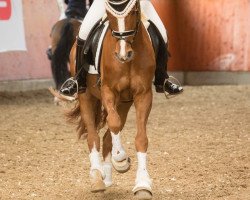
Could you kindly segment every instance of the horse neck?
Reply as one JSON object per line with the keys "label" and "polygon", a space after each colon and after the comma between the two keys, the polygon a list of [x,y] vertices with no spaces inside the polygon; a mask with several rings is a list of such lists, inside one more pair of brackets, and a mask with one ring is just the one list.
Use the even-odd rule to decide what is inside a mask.
{"label": "horse neck", "polygon": [[137,33],[134,39],[134,42],[133,47],[140,46],[145,46],[145,44],[147,48],[148,46],[146,45],[151,44],[151,40],[150,39],[149,34],[148,34],[146,29],[141,20],[138,27],[138,29]]}

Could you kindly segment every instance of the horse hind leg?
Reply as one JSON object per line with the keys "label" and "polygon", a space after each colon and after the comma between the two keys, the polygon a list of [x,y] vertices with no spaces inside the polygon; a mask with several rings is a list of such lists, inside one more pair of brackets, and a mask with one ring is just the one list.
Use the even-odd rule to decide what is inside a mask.
{"label": "horse hind leg", "polygon": [[103,168],[105,175],[105,177],[104,182],[106,187],[110,187],[112,184],[112,167],[111,158],[112,144],[112,140],[110,130],[108,129],[104,135],[103,140],[103,153],[102,151],[104,161],[103,164]]}
{"label": "horse hind leg", "polygon": [[91,168],[90,167],[91,188],[91,192],[102,192],[106,189],[104,182],[105,174],[103,170],[103,168],[100,156],[100,139],[97,132],[95,125],[95,113],[94,111],[97,104],[97,99],[94,97],[88,92],[79,95],[80,108],[81,112],[81,116],[83,120],[88,132],[87,141],[90,152],[89,156],[90,160]]}
{"label": "horse hind leg", "polygon": [[100,158],[99,151],[98,152],[96,148],[92,149],[90,155],[89,154],[91,165],[90,175],[91,179],[91,192],[95,193],[100,192],[101,192],[105,191],[106,187],[104,181],[105,173],[103,170],[103,169]]}

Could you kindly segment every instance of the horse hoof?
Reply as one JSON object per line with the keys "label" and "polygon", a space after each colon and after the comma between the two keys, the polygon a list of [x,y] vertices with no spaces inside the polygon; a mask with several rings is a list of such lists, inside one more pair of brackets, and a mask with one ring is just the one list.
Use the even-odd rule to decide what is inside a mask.
{"label": "horse hoof", "polygon": [[112,164],[115,170],[120,173],[124,173],[128,171],[130,169],[131,161],[131,160],[128,156],[126,159],[120,162],[115,161],[113,158],[111,158]]}
{"label": "horse hoof", "polygon": [[98,170],[94,170],[92,171],[91,184],[91,192],[95,193],[100,192],[104,192],[106,189],[105,182],[104,184],[103,179],[100,171]]}
{"label": "horse hoof", "polygon": [[148,200],[152,199],[152,193],[150,191],[143,189],[144,190],[140,190],[135,193],[136,198],[140,200]]}

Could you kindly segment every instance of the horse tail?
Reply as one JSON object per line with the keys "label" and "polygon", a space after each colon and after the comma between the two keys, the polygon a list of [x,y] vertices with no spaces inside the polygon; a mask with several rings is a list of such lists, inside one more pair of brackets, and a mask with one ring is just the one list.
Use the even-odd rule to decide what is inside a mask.
{"label": "horse tail", "polygon": [[98,133],[99,132],[101,128],[102,129],[106,124],[107,113],[106,111],[102,105],[101,100],[98,100],[96,104],[97,104],[95,108],[95,124],[97,128]]}
{"label": "horse tail", "polygon": [[78,138],[80,139],[82,135],[85,140],[87,137],[87,130],[82,119],[81,114],[80,105],[78,101],[77,102],[75,105],[72,109],[65,112],[65,115],[67,119],[67,122],[75,124],[77,124],[77,128],[76,129],[78,134]]}
{"label": "horse tail", "polygon": [[[74,124],[77,124],[77,128],[76,128],[78,135],[78,139],[82,138],[85,139],[87,138],[87,129],[85,125],[84,121],[81,116],[80,104],[79,101],[77,101],[74,107],[66,112],[65,115],[67,117],[67,121]],[[96,106],[94,106],[95,110],[94,109],[95,117],[95,125],[99,133],[100,129],[104,127],[106,123],[107,112],[104,109],[100,100],[98,100],[96,104]]]}
{"label": "horse tail", "polygon": [[52,58],[52,70],[53,74],[56,84],[57,89],[59,89],[64,82],[64,81],[70,77],[70,73],[68,69],[69,55],[75,39],[74,34],[74,29],[73,25],[70,21],[69,19],[66,19],[65,23],[61,29],[60,38],[60,39],[57,44],[54,52]]}

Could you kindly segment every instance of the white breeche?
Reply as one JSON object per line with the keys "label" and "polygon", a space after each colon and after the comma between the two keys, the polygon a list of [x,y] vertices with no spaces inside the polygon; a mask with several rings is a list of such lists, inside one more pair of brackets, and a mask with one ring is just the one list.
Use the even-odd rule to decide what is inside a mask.
{"label": "white breeche", "polygon": [[94,1],[91,6],[84,19],[81,25],[79,33],[79,37],[84,40],[86,40],[92,28],[97,22],[99,20],[104,16],[105,12],[105,5],[104,0],[94,0]]}
{"label": "white breeche", "polygon": [[[105,0],[95,0],[91,6],[89,10],[82,23],[79,33],[79,37],[84,40],[86,40],[92,28],[96,23],[99,20],[104,16],[105,12]],[[160,32],[166,44],[167,42],[167,33],[165,27],[153,6],[150,0],[140,0],[141,8],[142,11],[144,15],[156,25]]]}
{"label": "white breeche", "polygon": [[57,0],[57,2],[58,8],[60,12],[60,16],[59,20],[61,20],[65,18],[66,18],[65,12],[64,1],[62,0]]}

